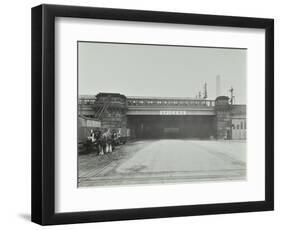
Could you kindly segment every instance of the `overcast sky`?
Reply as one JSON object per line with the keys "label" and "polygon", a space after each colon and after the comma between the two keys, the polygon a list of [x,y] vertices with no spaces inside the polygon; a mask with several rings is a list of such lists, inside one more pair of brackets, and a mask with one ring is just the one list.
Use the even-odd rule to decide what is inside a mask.
{"label": "overcast sky", "polygon": [[242,104],[246,104],[246,56],[247,50],[241,49],[234,49],[187,47],[164,46],[142,45],[118,44],[106,43],[78,42],[78,64],[79,94],[95,95],[100,92],[122,93],[126,96],[151,96],[174,97],[195,97],[198,92],[203,90],[204,81],[207,83],[208,93],[208,99],[215,99],[216,95],[216,76],[220,74],[221,82],[221,94],[229,96],[229,89],[233,85],[236,103]]}

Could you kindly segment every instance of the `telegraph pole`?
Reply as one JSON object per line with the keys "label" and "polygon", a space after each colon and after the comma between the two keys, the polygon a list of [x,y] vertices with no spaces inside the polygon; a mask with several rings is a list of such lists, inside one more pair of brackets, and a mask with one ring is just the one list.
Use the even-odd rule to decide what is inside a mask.
{"label": "telegraph pole", "polygon": [[232,86],[231,86],[230,90],[229,90],[231,94],[230,99],[231,106],[234,102],[234,90]]}

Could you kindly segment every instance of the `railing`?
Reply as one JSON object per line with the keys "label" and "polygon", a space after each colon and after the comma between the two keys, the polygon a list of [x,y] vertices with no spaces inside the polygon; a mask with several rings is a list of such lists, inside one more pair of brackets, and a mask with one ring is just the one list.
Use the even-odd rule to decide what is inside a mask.
{"label": "railing", "polygon": [[[90,105],[98,103],[98,104],[107,103],[108,101],[108,97],[102,97],[98,99],[96,97],[92,96],[86,96],[82,95],[84,96],[79,96],[78,103],[80,105]],[[117,103],[121,104],[125,104],[124,99],[112,97],[111,96],[110,101],[111,103],[116,104],[114,103],[119,104]]]}
{"label": "railing", "polygon": [[78,103],[80,105],[93,105],[95,103],[96,99],[95,97],[91,96],[79,96]]}
{"label": "railing", "polygon": [[[127,98],[127,106],[131,107],[132,106],[169,106],[178,107],[195,106],[214,107],[215,105],[215,101],[213,100],[196,99],[188,98],[137,98],[130,97],[132,98]],[[108,98],[101,98],[97,101],[95,97],[85,96],[81,97],[80,95],[78,102],[79,105],[90,105],[108,103]],[[125,102],[122,100],[117,98],[110,98],[112,104],[122,104]]]}
{"label": "railing", "polygon": [[138,98],[127,98],[127,105],[130,106],[171,106],[175,107],[180,106],[178,107],[194,106],[198,106],[211,107],[215,106],[215,101],[213,100],[193,99],[171,99],[167,98],[163,99],[159,98],[160,99],[154,99],[144,98],[146,99]]}

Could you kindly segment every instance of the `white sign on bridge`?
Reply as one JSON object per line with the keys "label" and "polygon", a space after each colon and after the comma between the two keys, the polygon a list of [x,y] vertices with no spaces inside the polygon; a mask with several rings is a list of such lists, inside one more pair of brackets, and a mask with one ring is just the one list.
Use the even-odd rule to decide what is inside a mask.
{"label": "white sign on bridge", "polygon": [[175,115],[179,116],[190,115],[215,115],[215,110],[212,108],[199,109],[185,110],[163,110],[151,109],[135,108],[131,108],[125,113],[128,115],[155,115],[164,116]]}
{"label": "white sign on bridge", "polygon": [[177,111],[160,111],[160,115],[188,115],[188,111],[181,111],[175,110]]}

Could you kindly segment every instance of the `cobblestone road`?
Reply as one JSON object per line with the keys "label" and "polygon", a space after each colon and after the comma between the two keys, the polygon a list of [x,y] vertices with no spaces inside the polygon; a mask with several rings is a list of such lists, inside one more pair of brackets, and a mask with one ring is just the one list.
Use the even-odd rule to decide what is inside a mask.
{"label": "cobblestone road", "polygon": [[79,186],[93,186],[135,184],[168,183],[186,182],[209,181],[238,180],[246,179],[246,141],[225,141],[183,140],[163,139],[159,140],[136,141],[119,147],[110,155],[98,156],[92,154],[79,156],[79,175],[78,182]]}

